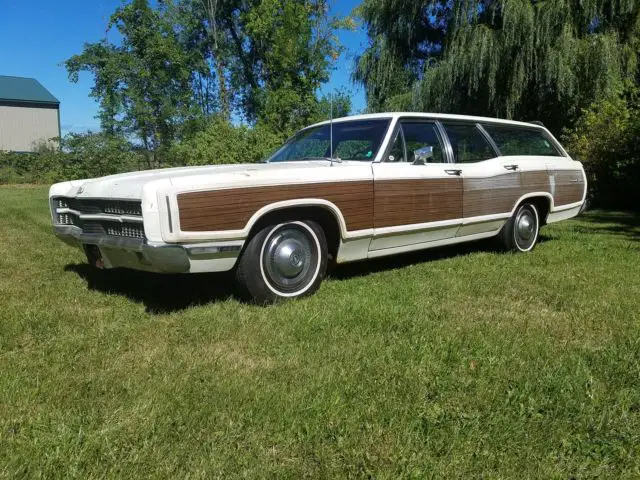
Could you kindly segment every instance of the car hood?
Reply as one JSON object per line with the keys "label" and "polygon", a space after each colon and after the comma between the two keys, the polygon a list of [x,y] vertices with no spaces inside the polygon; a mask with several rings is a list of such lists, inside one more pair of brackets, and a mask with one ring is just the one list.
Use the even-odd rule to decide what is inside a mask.
{"label": "car hood", "polygon": [[[227,185],[232,186],[247,184],[263,178],[267,181],[278,177],[291,176],[292,172],[311,169],[332,168],[331,162],[325,161],[300,161],[296,162],[220,165],[171,168],[134,172],[72,182],[73,189],[70,193],[79,197],[90,198],[104,198],[141,199],[143,186],[149,182],[163,180],[169,182],[173,186],[191,186],[197,188],[202,185],[219,186]],[[345,164],[333,163],[336,168]],[[362,166],[362,162],[344,162],[348,163],[358,163]]]}

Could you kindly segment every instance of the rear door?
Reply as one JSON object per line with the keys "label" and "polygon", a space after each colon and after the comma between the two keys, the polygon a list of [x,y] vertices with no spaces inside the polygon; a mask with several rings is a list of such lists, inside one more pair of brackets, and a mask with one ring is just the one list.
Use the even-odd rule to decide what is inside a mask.
{"label": "rear door", "polygon": [[426,243],[455,237],[463,216],[462,194],[462,180],[458,170],[452,167],[441,129],[435,121],[407,118],[399,120],[390,145],[381,162],[373,164],[374,182],[374,237],[369,250],[401,249]]}
{"label": "rear door", "polygon": [[498,231],[512,210],[514,202],[520,194],[521,187],[518,167],[508,160],[500,156],[495,144],[479,124],[473,122],[453,121],[449,122],[445,121],[442,125],[452,150],[453,167],[459,170],[463,181],[463,224],[456,236],[480,235]]}

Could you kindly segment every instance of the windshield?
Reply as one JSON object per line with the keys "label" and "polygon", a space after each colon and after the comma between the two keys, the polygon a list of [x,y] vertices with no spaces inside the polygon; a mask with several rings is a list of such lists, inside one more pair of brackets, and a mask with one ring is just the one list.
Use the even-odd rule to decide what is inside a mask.
{"label": "windshield", "polygon": [[372,161],[376,156],[382,143],[390,122],[390,119],[378,119],[374,120],[360,120],[346,121],[333,123],[333,133],[329,124],[319,126],[306,129],[299,132],[266,161],[269,162],[280,162],[321,159],[329,159],[331,155],[330,138],[333,137],[333,158],[339,160]]}

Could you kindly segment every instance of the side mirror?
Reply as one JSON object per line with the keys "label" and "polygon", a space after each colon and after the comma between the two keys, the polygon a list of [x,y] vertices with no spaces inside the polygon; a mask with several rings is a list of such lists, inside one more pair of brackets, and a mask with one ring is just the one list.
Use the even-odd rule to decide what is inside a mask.
{"label": "side mirror", "polygon": [[418,149],[414,151],[414,160],[413,165],[424,165],[430,161],[433,157],[433,146],[427,146]]}

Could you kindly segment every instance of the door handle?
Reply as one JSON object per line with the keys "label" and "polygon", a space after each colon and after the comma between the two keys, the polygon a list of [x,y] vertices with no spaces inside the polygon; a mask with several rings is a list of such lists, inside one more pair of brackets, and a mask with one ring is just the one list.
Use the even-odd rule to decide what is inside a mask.
{"label": "door handle", "polygon": [[508,165],[504,165],[504,168],[511,171],[514,171],[518,169],[518,165],[516,164],[512,164]]}
{"label": "door handle", "polygon": [[452,175],[459,176],[462,172],[462,170],[460,169],[446,169],[445,171],[448,175]]}

